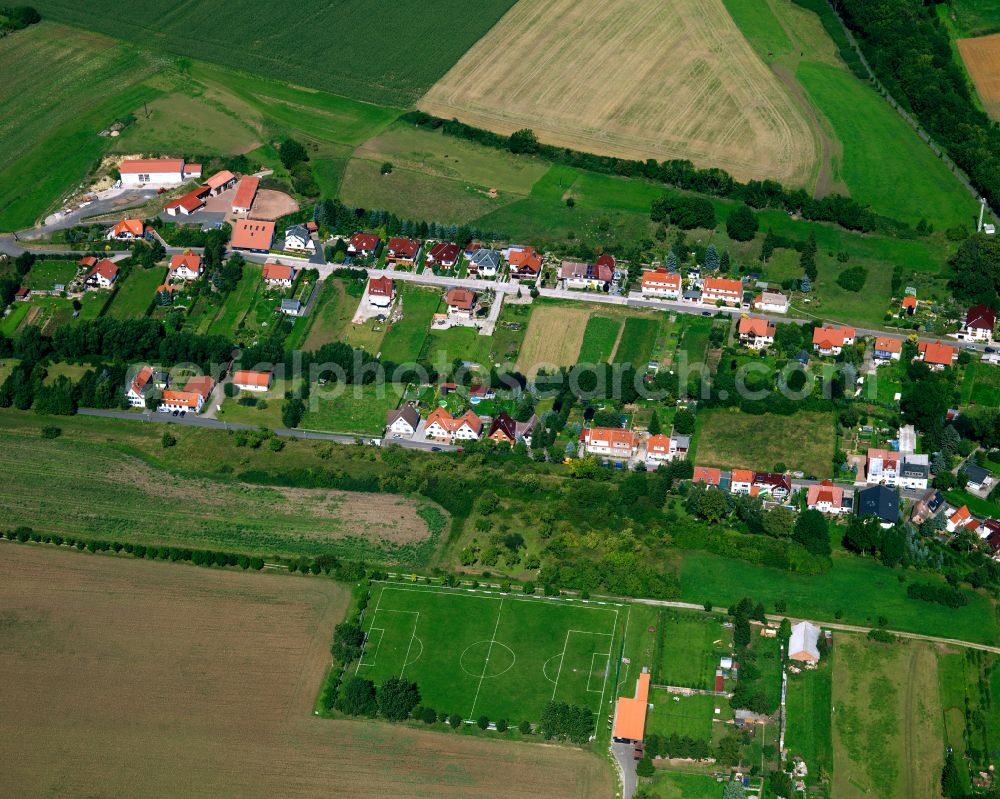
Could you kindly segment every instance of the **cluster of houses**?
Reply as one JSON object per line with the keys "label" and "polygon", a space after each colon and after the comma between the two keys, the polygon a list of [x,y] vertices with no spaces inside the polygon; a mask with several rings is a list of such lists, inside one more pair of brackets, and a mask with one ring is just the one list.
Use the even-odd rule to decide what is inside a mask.
{"label": "cluster of houses", "polygon": [[787,313],[789,305],[788,296],[768,288],[753,296],[745,290],[743,281],[738,279],[711,277],[702,278],[698,272],[689,272],[687,278],[688,289],[681,274],[662,269],[644,271],[641,278],[640,290],[643,297],[651,299],[664,299],[715,307],[741,307],[767,313]]}
{"label": "cluster of houses", "polygon": [[132,407],[145,408],[149,397],[159,392],[157,412],[188,412],[199,413],[211,395],[216,383],[210,376],[197,376],[188,378],[182,388],[171,388],[169,373],[146,366],[137,372],[129,383],[125,396]]}
{"label": "cluster of houses", "polygon": [[515,280],[536,280],[541,273],[542,257],[533,247],[522,245],[511,245],[502,249],[491,248],[481,242],[473,241],[463,250],[459,245],[448,241],[424,242],[419,239],[404,237],[390,237],[384,245],[379,236],[373,234],[357,233],[348,238],[346,253],[353,260],[380,259],[384,248],[386,266],[393,268],[414,268],[428,244],[424,264],[438,271],[446,272],[455,270],[464,256],[468,263],[468,272],[471,278],[492,279],[498,277],[506,262],[511,278]]}
{"label": "cluster of houses", "polygon": [[[535,415],[523,422],[516,421],[504,410],[492,417],[480,417],[470,409],[455,417],[447,408],[437,407],[424,420],[414,404],[406,404],[387,413],[385,435],[387,439],[420,439],[436,443],[453,445],[478,440],[484,437],[497,443],[515,444],[523,441],[526,445],[531,446],[532,434],[540,421]],[[482,387],[473,387],[474,397],[485,397],[490,393]]]}

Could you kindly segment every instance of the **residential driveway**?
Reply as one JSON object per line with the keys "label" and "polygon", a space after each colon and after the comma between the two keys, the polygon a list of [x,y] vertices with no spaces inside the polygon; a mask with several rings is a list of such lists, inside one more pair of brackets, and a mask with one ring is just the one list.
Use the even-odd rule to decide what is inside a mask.
{"label": "residential driveway", "polygon": [[616,763],[622,783],[622,799],[632,799],[637,787],[637,776],[635,771],[634,746],[630,744],[612,742],[610,747]]}

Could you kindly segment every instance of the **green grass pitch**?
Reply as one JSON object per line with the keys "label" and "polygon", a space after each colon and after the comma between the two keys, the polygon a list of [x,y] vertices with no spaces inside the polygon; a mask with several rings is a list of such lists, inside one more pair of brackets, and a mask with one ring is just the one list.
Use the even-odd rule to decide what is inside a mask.
{"label": "green grass pitch", "polygon": [[589,604],[512,595],[392,585],[376,585],[363,624],[368,639],[355,673],[379,684],[389,677],[401,675],[419,685],[423,705],[468,719],[479,718],[538,721],[546,702],[554,700],[591,708],[597,716],[611,696],[620,637],[616,634],[620,610],[618,606]]}

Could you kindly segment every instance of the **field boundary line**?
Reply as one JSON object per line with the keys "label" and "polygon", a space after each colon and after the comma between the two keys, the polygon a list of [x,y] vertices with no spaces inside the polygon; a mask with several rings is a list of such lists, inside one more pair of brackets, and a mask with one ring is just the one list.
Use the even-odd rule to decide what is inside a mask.
{"label": "field boundary line", "polygon": [[[617,608],[615,610],[615,619],[611,641],[609,648],[608,662],[605,674],[605,678],[602,684],[601,696],[598,714],[604,711],[604,697],[611,670],[611,658],[614,653],[614,648],[615,640],[614,635],[617,631],[617,627],[619,619],[619,612]],[[622,647],[623,652],[625,639],[623,630]],[[626,626],[627,631],[627,623],[628,617],[627,615]]]}
{"label": "field boundary line", "polygon": [[[592,656],[590,672],[588,676],[587,691],[589,693],[601,693],[603,696],[603,686],[606,681],[608,672],[610,666],[611,650],[607,653],[592,652]],[[594,671],[594,659],[599,657],[607,659],[604,669],[604,676],[602,682],[602,690],[592,689],[590,686]]]}
{"label": "field boundary line", "polygon": [[[382,586],[376,605],[371,617],[371,624],[373,625],[378,612],[382,597],[384,596],[385,586]],[[364,649],[367,648],[368,638],[368,633],[366,636],[362,651],[362,656],[359,660],[354,673],[357,674],[359,669],[360,669],[364,654]],[[381,644],[382,638],[380,638],[379,645]],[[370,625],[369,632],[372,628]]]}
{"label": "field boundary line", "polygon": [[[419,624],[420,612],[406,611],[396,611],[403,613],[415,613],[416,617],[408,646],[401,669],[400,674],[401,679],[409,661],[409,657],[413,642],[416,638],[416,630]],[[421,654],[423,650],[423,646],[421,641]]]}
{"label": "field boundary line", "polygon": [[379,628],[371,627],[366,640],[366,644],[372,633],[377,630],[380,634],[372,660],[369,664],[364,662],[366,652],[363,652],[361,658],[359,658],[358,669],[362,666],[369,667],[375,666],[379,649],[384,638],[385,628]]}
{"label": "field boundary line", "polygon": [[502,615],[503,601],[501,597],[501,602],[497,618],[488,649],[482,672],[469,716],[470,720],[474,716],[474,712],[483,681],[485,678],[489,660],[496,637]]}

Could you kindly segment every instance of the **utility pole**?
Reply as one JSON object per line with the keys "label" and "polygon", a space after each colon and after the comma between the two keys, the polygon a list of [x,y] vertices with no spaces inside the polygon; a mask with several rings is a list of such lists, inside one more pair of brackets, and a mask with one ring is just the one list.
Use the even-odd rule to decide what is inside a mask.
{"label": "utility pole", "polygon": [[983,227],[984,220],[984,216],[986,201],[985,197],[980,197],[980,211],[977,229],[977,232],[981,232]]}

